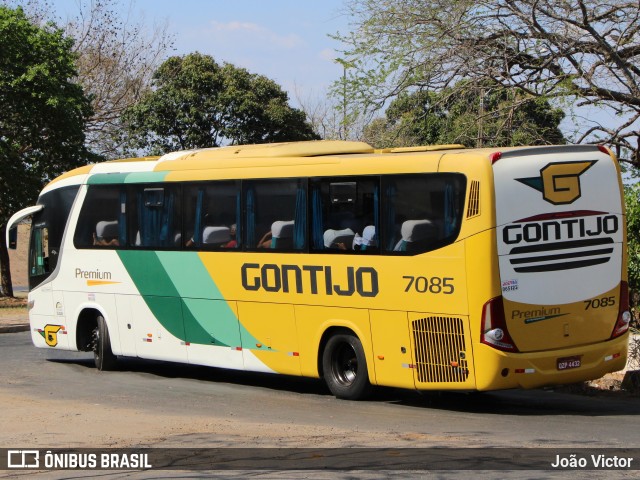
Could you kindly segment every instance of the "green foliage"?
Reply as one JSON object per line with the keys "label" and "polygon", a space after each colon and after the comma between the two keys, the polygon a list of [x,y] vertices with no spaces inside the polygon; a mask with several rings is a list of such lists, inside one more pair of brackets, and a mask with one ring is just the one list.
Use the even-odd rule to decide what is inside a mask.
{"label": "green foliage", "polygon": [[[62,31],[50,25],[42,28],[31,23],[20,8],[14,10],[0,5],[0,126],[0,231],[4,232],[4,226],[11,214],[35,202],[40,190],[47,181],[65,171],[85,163],[87,159],[84,143],[84,122],[91,112],[89,102],[80,86],[69,80],[77,76],[71,40],[63,35]],[[4,292],[11,291],[6,258],[2,254],[2,280]],[[3,235],[0,245],[0,254],[7,253]]]}
{"label": "green foliage", "polygon": [[76,76],[75,57],[71,52],[72,40],[63,36],[62,31],[51,26],[41,28],[31,23],[20,9],[14,10],[0,6],[0,104],[0,223],[4,223],[12,213],[34,201],[45,182],[63,172],[86,162],[83,131],[85,120],[90,113],[89,103],[80,86],[69,81]]}
{"label": "green foliage", "polygon": [[494,85],[552,102],[554,106],[562,105],[572,113],[573,126],[566,125],[572,143],[607,143],[622,160],[640,166],[640,134],[637,127],[640,120],[640,96],[637,91],[640,80],[640,2],[630,0],[574,2],[557,0],[344,0],[351,23],[348,32],[333,36],[344,44],[341,61],[347,68],[347,80],[336,81],[333,92],[336,98],[349,98],[351,109],[359,109],[367,114],[381,110],[400,93],[421,90],[441,92],[458,84],[461,79],[478,86]]}
{"label": "green foliage", "polygon": [[155,154],[160,154],[168,151],[218,146],[223,143],[262,143],[286,141],[316,139],[311,127],[305,120],[304,112],[288,106],[288,95],[272,80],[229,64],[220,65],[210,56],[194,53],[181,57],[171,57],[160,66],[153,76],[153,88],[145,94],[139,103],[125,111],[123,121],[131,137],[131,146]]}
{"label": "green foliage", "polygon": [[390,105],[385,114],[385,120],[373,122],[365,131],[365,138],[378,148],[415,145],[460,143],[466,146],[509,146],[566,143],[558,127],[565,114],[559,109],[553,108],[548,102],[536,97],[527,96],[512,89],[474,86],[465,82],[460,82],[453,88],[437,93],[422,91],[400,94]]}
{"label": "green foliage", "polygon": [[[640,295],[640,184],[636,183],[632,185],[626,185],[624,192],[626,210],[627,226],[628,254],[628,266],[629,284],[632,294],[631,298],[633,307],[637,308]],[[637,310],[635,316],[637,322]]]}

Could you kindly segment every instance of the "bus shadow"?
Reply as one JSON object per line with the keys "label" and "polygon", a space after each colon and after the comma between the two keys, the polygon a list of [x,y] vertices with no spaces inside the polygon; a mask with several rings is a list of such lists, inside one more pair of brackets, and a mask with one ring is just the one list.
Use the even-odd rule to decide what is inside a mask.
{"label": "bus shadow", "polygon": [[394,403],[399,403],[409,406],[459,412],[504,415],[533,416],[565,415],[586,416],[603,416],[640,415],[638,407],[638,397],[634,398],[624,391],[612,392],[592,392],[587,395],[557,391],[564,389],[560,387],[556,389],[510,390],[505,391],[464,393],[458,392],[431,392],[415,393],[414,398],[404,397],[401,401],[387,400]]}
{"label": "bus shadow", "polygon": [[[116,372],[127,373],[146,374],[169,379],[180,379],[216,383],[223,383],[241,386],[254,387],[305,394],[331,395],[327,387],[321,380],[304,377],[253,372],[249,372],[212,367],[128,357],[119,357]],[[90,358],[47,358],[49,362],[64,364],[72,364],[96,370],[92,354]]]}
{"label": "bus shadow", "polygon": [[[623,391],[591,391],[579,393],[565,393],[572,390],[561,387],[554,389],[515,390],[489,392],[472,392],[468,393],[440,391],[424,392],[384,387],[377,387],[366,401],[414,408],[484,414],[532,416],[565,415],[588,416],[601,416],[640,415],[637,398]],[[327,396],[332,396],[322,379],[241,371],[127,357],[119,358],[117,372],[144,374],[165,378],[172,378],[259,388],[282,392]],[[84,356],[48,358],[51,363],[72,364],[95,370],[93,356]]]}

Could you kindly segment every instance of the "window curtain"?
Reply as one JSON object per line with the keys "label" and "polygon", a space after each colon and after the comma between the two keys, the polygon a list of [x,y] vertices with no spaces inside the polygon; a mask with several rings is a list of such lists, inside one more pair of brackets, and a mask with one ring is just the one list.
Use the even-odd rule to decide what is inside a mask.
{"label": "window curtain", "polygon": [[295,250],[301,250],[305,248],[305,237],[307,221],[307,209],[306,205],[307,201],[306,196],[306,190],[303,182],[299,182],[296,197],[296,202],[294,224],[293,241]]}
{"label": "window curtain", "polygon": [[[173,193],[164,189],[158,192],[146,192],[152,205],[149,206],[145,205],[146,196],[144,190],[138,193],[140,237],[140,245],[146,247],[162,247],[170,245],[170,237],[173,221],[173,208],[175,197]],[[162,205],[155,206],[156,201]]]}
{"label": "window curtain", "polygon": [[445,236],[448,236],[455,231],[456,227],[456,215],[455,210],[454,191],[452,183],[448,183],[445,188],[445,210],[444,215],[445,219],[444,232]]}
{"label": "window curtain", "polygon": [[386,186],[385,193],[385,214],[384,223],[387,231],[386,246],[386,251],[393,251],[396,243],[395,238],[396,225],[395,224],[396,219],[395,204],[397,193],[396,182],[390,179]]}
{"label": "window curtain", "polygon": [[246,231],[246,240],[248,248],[256,248],[256,238],[255,224],[256,218],[255,191],[253,186],[248,186],[246,193],[246,206],[247,210],[246,215],[247,222]]}
{"label": "window curtain", "polygon": [[378,240],[380,230],[379,226],[380,200],[380,184],[376,183],[374,187],[374,222],[375,232],[373,240],[375,246],[379,246],[381,244]]}
{"label": "window curtain", "polygon": [[175,196],[174,192],[169,190],[165,190],[164,201],[162,208],[156,209],[160,211],[160,224],[157,239],[158,239],[157,243],[161,246],[166,247],[174,245],[172,237],[173,228]]}
{"label": "window curtain", "polygon": [[238,183],[236,190],[236,241],[237,245],[236,248],[240,248],[242,244],[242,232],[243,234],[242,221],[241,198],[242,197],[240,185]]}
{"label": "window curtain", "polygon": [[120,209],[118,221],[119,231],[119,245],[123,246],[127,245],[127,235],[126,212],[126,191],[122,190],[124,191],[120,191]]}
{"label": "window curtain", "polygon": [[138,220],[138,230],[136,235],[135,244],[137,246],[147,246],[147,233],[148,228],[145,214],[144,199],[143,191],[138,191],[136,196],[137,200]]}
{"label": "window curtain", "polygon": [[194,244],[198,247],[200,247],[202,243],[202,224],[203,214],[204,188],[202,187],[198,189],[196,203],[195,222],[194,226],[193,239]]}
{"label": "window curtain", "polygon": [[324,242],[323,233],[324,233],[322,212],[322,201],[320,187],[319,185],[315,185],[312,190],[312,234],[313,248],[317,250],[324,248]]}

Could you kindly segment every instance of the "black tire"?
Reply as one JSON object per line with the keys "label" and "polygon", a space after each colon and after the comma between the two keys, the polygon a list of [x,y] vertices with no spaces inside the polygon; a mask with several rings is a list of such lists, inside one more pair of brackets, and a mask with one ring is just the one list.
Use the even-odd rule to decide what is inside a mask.
{"label": "black tire", "polygon": [[112,353],[107,325],[106,322],[102,316],[97,316],[97,325],[93,332],[93,348],[95,365],[98,370],[105,371],[114,370],[117,362],[117,357]]}
{"label": "black tire", "polygon": [[339,333],[330,337],[324,349],[322,358],[323,374],[326,383],[331,392],[338,398],[352,400],[365,399],[371,392],[372,388],[369,381],[366,360],[364,350],[358,337],[349,333]]}

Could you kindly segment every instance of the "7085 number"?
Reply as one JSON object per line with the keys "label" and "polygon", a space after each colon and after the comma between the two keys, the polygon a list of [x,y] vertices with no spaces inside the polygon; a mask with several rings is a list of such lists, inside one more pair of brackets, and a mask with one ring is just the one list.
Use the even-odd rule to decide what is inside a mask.
{"label": "7085 number", "polygon": [[608,296],[610,297],[597,298],[586,300],[584,301],[585,305],[585,310],[601,308],[611,306],[615,306],[616,302],[615,296]]}
{"label": "7085 number", "polygon": [[415,291],[419,293],[446,294],[452,294],[455,290],[453,283],[454,278],[446,277],[434,277],[430,278],[421,276],[416,277],[414,276],[403,276],[402,278],[409,281],[408,282],[404,291],[406,292]]}

